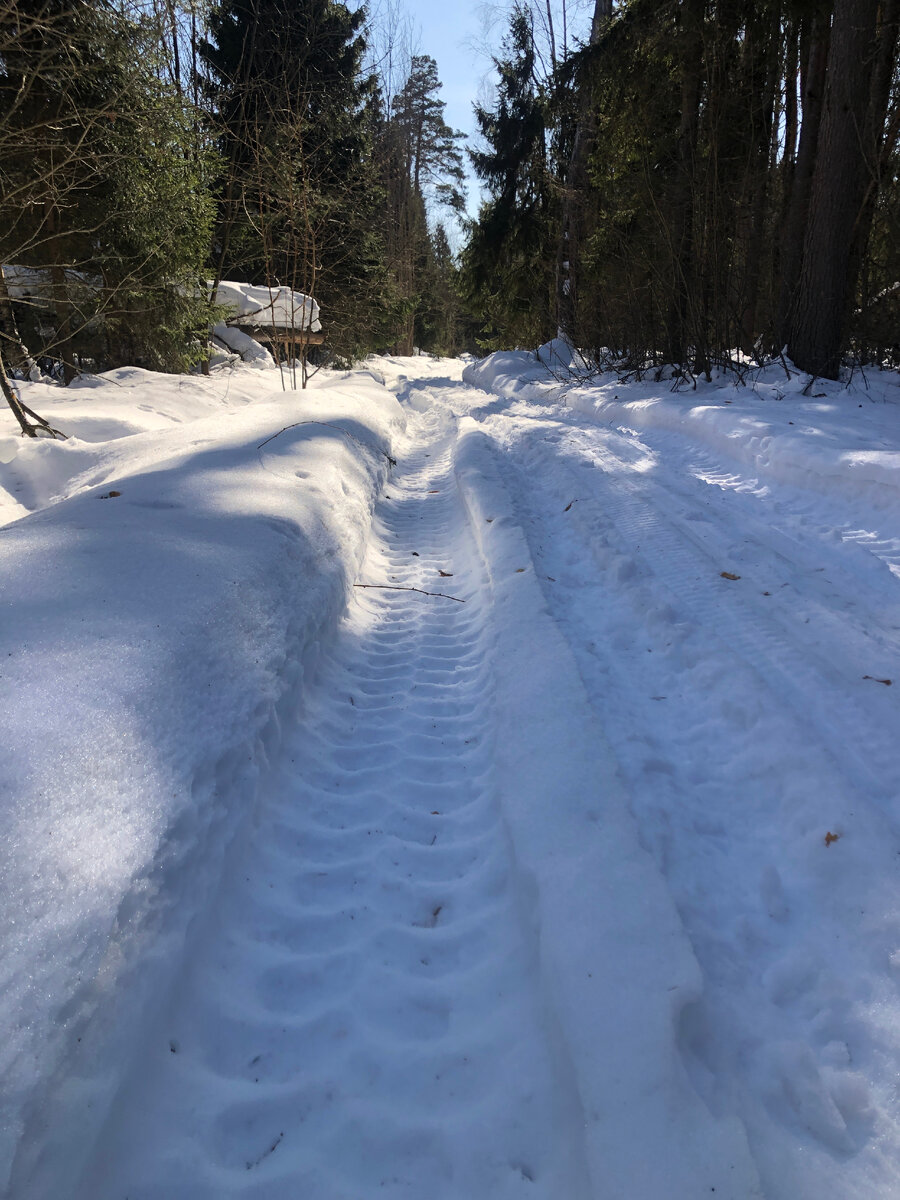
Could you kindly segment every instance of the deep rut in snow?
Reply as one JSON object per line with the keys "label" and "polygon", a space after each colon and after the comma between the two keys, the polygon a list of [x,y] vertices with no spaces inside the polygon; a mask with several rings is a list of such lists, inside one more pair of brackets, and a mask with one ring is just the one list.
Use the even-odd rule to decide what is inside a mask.
{"label": "deep rut in snow", "polygon": [[147,1048],[101,1137],[80,1195],[96,1200],[211,1200],[236,1195],[313,1200],[370,1195],[426,1198],[580,1197],[588,1194],[577,1097],[546,1032],[534,933],[523,919],[493,775],[488,593],[450,466],[454,429],[442,407],[411,413],[413,452],[388,483],[359,582],[453,594],[465,603],[398,590],[355,589],[337,635],[322,660],[250,838],[220,896],[218,911],[154,1044]]}

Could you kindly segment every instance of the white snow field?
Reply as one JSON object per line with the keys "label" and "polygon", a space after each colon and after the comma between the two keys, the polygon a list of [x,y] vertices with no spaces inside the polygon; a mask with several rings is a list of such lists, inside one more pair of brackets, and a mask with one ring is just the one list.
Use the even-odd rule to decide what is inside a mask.
{"label": "white snow field", "polygon": [[0,1189],[13,1200],[506,1200],[752,1200],[887,1200],[900,1194],[900,763],[897,710],[900,681],[900,386],[892,374],[815,384],[779,366],[740,388],[720,379],[691,391],[610,378],[564,387],[554,345],[542,354],[497,354],[481,362],[374,358],[359,372],[319,374],[305,393],[282,393],[278,371],[228,363],[206,379],[121,370],[68,389],[22,384],[24,401],[74,436],[65,443],[0,436],[2,905]]}

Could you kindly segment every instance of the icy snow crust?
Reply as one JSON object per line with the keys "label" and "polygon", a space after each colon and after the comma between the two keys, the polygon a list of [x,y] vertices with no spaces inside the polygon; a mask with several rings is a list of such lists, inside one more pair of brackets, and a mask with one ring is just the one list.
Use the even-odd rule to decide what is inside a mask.
{"label": "icy snow crust", "polygon": [[12,1200],[189,1200],[404,1197],[432,1200],[673,1200],[710,1195],[731,1200],[887,1200],[900,1192],[897,688],[900,684],[898,390],[891,376],[821,385],[772,373],[747,390],[716,382],[679,395],[663,384],[560,386],[559,345],[470,364],[387,358],[284,397],[275,369],[223,369],[207,380],[122,371],[68,390],[27,386],[26,402],[76,437],[64,444],[0,437],[4,624],[3,907],[11,919],[3,946],[3,1166]]}

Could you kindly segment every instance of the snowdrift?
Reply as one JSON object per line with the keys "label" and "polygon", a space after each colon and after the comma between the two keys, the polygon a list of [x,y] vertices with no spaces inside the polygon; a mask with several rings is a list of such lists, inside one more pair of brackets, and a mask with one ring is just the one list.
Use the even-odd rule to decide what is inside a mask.
{"label": "snowdrift", "polygon": [[67,1162],[74,1173],[117,1083],[127,1041],[183,958],[194,919],[218,884],[232,839],[253,817],[254,790],[285,715],[292,713],[320,636],[337,617],[362,553],[376,495],[389,470],[389,447],[403,417],[393,395],[364,374],[329,378],[301,395],[281,392],[280,377],[242,368],[203,379],[121,369],[68,390],[24,384],[24,399],[73,435],[67,442],[0,440],[0,551],[3,760],[0,770],[0,898],[7,923],[2,956],[3,1109],[0,1127],[0,1186],[15,1195],[42,1195],[43,1165],[22,1148],[39,1146],[46,1161]]}

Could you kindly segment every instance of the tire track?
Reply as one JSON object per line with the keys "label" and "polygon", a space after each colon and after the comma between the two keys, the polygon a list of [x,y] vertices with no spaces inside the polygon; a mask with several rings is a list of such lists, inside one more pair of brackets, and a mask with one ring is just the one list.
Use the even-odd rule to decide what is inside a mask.
{"label": "tire track", "polygon": [[84,1200],[219,1200],[232,1196],[356,1200],[367,1194],[453,1200],[589,1196],[579,1103],[547,1033],[534,937],[523,920],[492,773],[491,681],[483,661],[486,591],[450,469],[453,429],[438,405],[415,417],[415,450],[392,482],[378,512],[361,581],[432,589],[445,570],[464,605],[399,591],[355,590],[336,639],[323,654],[296,733],[287,744],[251,840],[239,857],[185,980],[109,1119],[79,1193]]}

